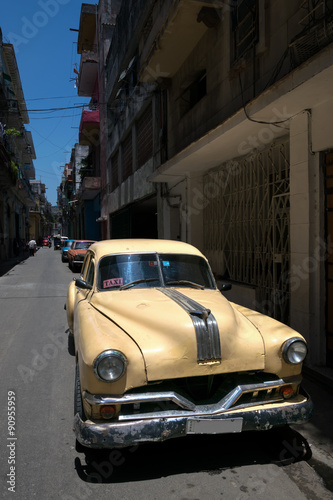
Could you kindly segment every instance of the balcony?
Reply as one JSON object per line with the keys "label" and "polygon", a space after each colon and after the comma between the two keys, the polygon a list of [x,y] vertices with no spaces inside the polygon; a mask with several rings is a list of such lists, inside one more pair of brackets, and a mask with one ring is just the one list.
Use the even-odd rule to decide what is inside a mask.
{"label": "balcony", "polygon": [[32,190],[31,186],[29,182],[26,178],[25,175],[21,175],[18,181],[18,183],[19,195],[25,205],[31,208],[34,207],[35,203],[35,196]]}
{"label": "balcony", "polygon": [[79,130],[79,145],[88,145],[98,146],[99,142],[99,122],[100,124],[99,110],[83,110],[82,112],[80,125]]}
{"label": "balcony", "polygon": [[92,45],[94,44],[96,35],[96,27],[97,5],[82,3],[81,8],[79,30],[77,49],[78,54],[82,54],[83,50],[92,50]]}
{"label": "balcony", "polygon": [[162,78],[172,78],[185,61],[209,28],[216,26],[220,21],[220,9],[214,7],[214,2],[209,1],[187,0],[179,0],[178,2],[172,3],[169,9],[163,11],[153,24],[153,30],[148,34],[147,39],[142,52],[141,67],[139,76],[141,81],[146,82],[152,82],[157,81]]}
{"label": "balcony", "polygon": [[101,178],[99,177],[84,177],[81,184],[80,189],[80,196],[82,200],[91,200],[95,198],[100,192],[101,188]]}
{"label": "balcony", "polygon": [[93,50],[86,50],[82,51],[80,63],[79,75],[78,80],[78,95],[84,97],[89,97],[93,96],[95,88],[97,84],[98,80],[98,56],[96,48]]}

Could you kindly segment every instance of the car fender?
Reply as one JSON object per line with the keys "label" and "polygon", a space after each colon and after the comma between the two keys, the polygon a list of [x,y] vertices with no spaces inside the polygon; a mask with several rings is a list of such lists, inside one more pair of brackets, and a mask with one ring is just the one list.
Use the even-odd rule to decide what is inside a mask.
{"label": "car fender", "polygon": [[71,332],[73,333],[74,320],[74,308],[76,292],[75,284],[75,280],[73,280],[70,284],[68,288],[67,295],[66,304],[67,320],[68,326]]}
{"label": "car fender", "polygon": [[302,364],[296,364],[294,365],[288,364],[283,360],[281,348],[286,341],[291,338],[298,338],[305,341],[304,337],[290,327],[280,322],[257,311],[252,310],[238,304],[232,303],[233,307],[248,319],[258,330],[261,334],[263,338],[265,346],[265,372],[273,373],[281,377],[290,377],[301,374]]}

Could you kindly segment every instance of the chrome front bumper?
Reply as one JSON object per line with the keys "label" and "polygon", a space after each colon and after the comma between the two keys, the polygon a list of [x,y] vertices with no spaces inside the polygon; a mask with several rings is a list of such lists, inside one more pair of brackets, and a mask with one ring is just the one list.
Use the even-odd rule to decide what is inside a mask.
{"label": "chrome front bumper", "polygon": [[77,257],[73,259],[72,263],[75,265],[82,265],[83,263],[84,257],[80,257],[80,258]]}
{"label": "chrome front bumper", "polygon": [[146,442],[158,442],[173,438],[183,437],[189,434],[217,434],[268,430],[274,427],[289,424],[302,424],[310,419],[313,409],[313,403],[307,394],[303,391],[294,402],[283,401],[247,407],[217,409],[213,413],[211,408],[207,411],[186,410],[167,415],[134,415],[123,420],[94,422],[90,420],[82,420],[77,413],[74,418],[74,430],[77,440],[84,446],[91,448],[122,448]]}

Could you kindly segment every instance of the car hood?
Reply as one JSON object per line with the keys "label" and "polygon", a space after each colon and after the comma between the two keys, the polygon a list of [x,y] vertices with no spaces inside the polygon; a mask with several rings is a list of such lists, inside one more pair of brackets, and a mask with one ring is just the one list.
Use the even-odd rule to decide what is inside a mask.
{"label": "car hood", "polygon": [[78,254],[83,254],[87,253],[87,249],[69,249],[71,254],[77,255]]}
{"label": "car hood", "polygon": [[[145,362],[148,381],[161,380],[161,379],[253,370],[263,370],[265,366],[265,352],[263,339],[257,328],[231,305],[218,290],[170,289],[144,288],[94,293],[90,301],[94,308],[107,317],[131,337],[141,350]],[[113,346],[107,345],[106,349],[111,347],[123,350],[121,345]]]}

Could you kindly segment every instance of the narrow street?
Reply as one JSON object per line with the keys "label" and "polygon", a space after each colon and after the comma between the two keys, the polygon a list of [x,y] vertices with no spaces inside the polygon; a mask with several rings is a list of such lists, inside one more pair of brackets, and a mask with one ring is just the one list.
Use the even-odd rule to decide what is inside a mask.
{"label": "narrow street", "polygon": [[[332,485],[326,485],[319,474],[325,469],[323,477],[332,477],[330,454],[333,446],[333,434],[325,435],[324,421],[332,410],[332,393],[321,390],[312,382],[308,383],[318,401],[318,416],[300,429],[274,432],[194,437],[123,450],[80,452],[76,450],[72,424],[73,417],[74,363],[72,348],[69,342],[64,307],[68,285],[75,275],[60,259],[60,252],[46,247],[39,250],[35,256],[21,262],[0,277],[0,341],[1,411],[0,415],[2,450],[0,461],[2,480],[1,498],[13,498],[12,492],[21,500],[39,499],[84,500],[94,498],[118,498],[122,500],[173,499],[275,500],[291,498],[295,500],[327,500],[333,498]],[[319,397],[325,398],[325,407],[321,408]],[[320,454],[325,454],[325,463],[320,462]]]}

